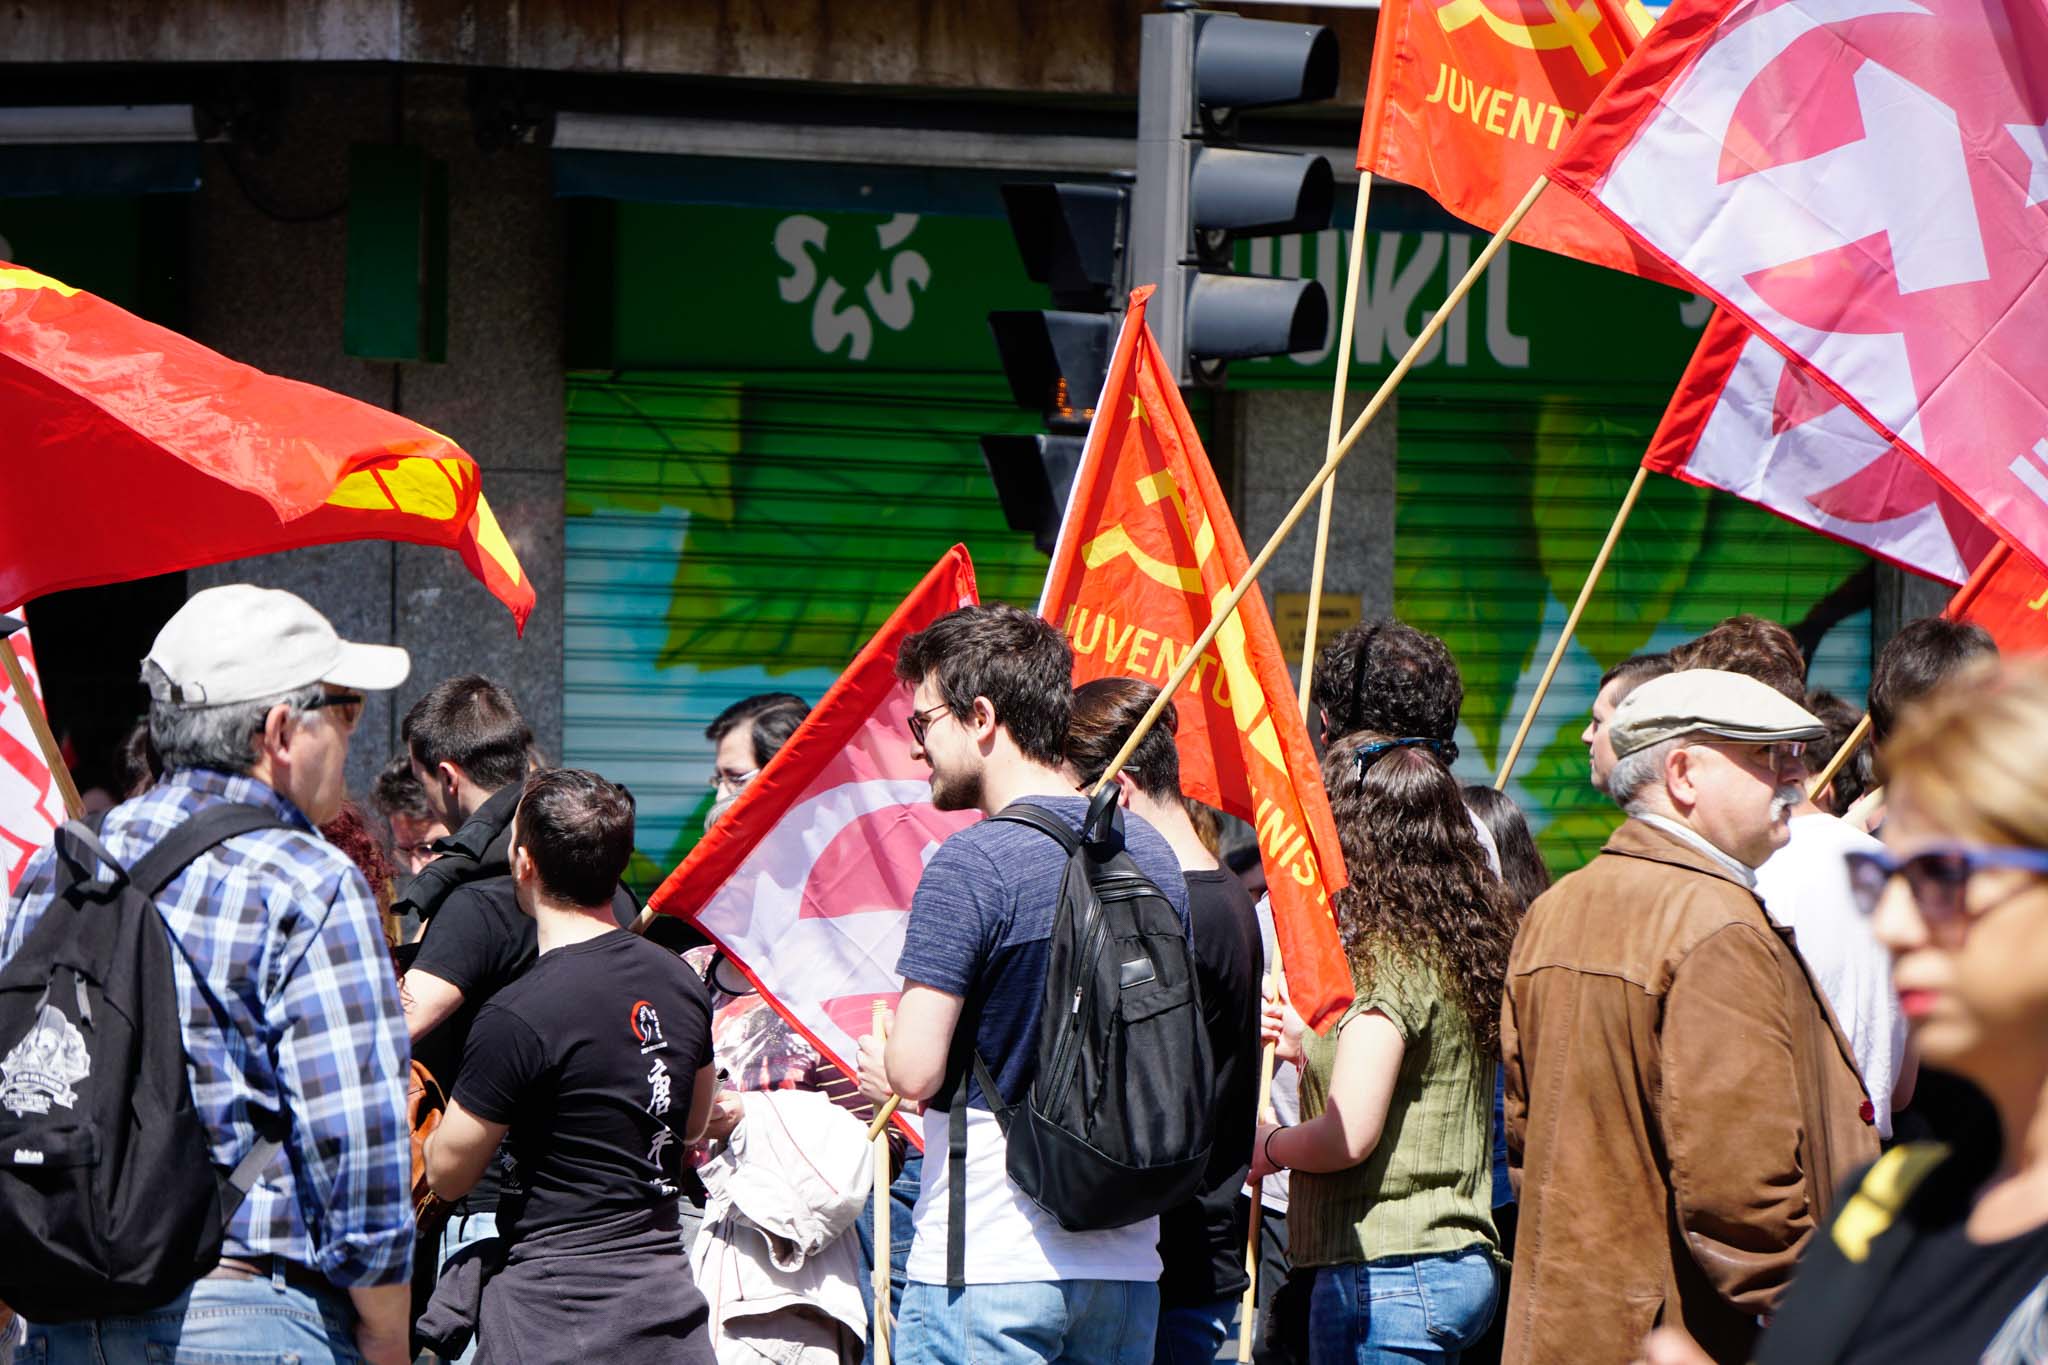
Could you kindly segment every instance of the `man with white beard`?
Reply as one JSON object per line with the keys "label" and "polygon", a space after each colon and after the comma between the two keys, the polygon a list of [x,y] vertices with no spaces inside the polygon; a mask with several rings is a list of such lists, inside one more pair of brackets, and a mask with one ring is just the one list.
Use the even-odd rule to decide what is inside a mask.
{"label": "man with white beard", "polygon": [[1555,1363],[1631,1359],[1650,1325],[1681,1326],[1718,1361],[1748,1360],[1760,1316],[1770,1314],[1789,1281],[1806,1236],[1827,1218],[1837,1184],[1879,1152],[1854,1058],[1811,976],[1756,897],[1754,869],[1787,841],[1788,813],[1802,801],[1803,745],[1826,731],[1805,709],[1751,676],[1694,668],[1644,683],[1616,708],[1608,731],[1616,758],[1608,789],[1630,816],[1590,865],[1564,878],[1530,908],[1510,958],[1501,1020],[1509,1168],[1522,1202],[1503,1360]]}

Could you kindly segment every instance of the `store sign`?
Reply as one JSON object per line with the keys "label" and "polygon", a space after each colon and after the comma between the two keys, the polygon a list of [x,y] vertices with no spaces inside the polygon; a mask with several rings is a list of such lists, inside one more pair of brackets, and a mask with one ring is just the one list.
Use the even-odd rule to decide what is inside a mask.
{"label": "store sign", "polygon": [[[853,372],[996,373],[999,365],[985,319],[992,309],[1044,307],[1044,289],[1026,278],[1008,227],[1003,220],[943,215],[794,212],[777,209],[619,203],[614,214],[613,367]],[[1695,342],[1706,311],[1687,295],[1532,249],[1510,247],[1418,359],[1417,375],[1551,383],[1672,381]],[[1392,368],[1484,243],[1476,234],[1445,230],[1375,231],[1368,243],[1353,351],[1357,366],[1367,374]],[[1254,274],[1313,275],[1341,302],[1350,233],[1331,229],[1319,234],[1241,243],[1237,267]],[[1335,309],[1323,345],[1308,352],[1234,364],[1233,388],[1326,385],[1335,372]]]}

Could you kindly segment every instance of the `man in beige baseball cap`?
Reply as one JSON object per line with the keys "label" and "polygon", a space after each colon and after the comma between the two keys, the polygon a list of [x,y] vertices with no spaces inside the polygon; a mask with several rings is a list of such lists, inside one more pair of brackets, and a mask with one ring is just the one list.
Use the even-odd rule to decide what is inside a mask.
{"label": "man in beige baseball cap", "polygon": [[1635,1359],[1652,1324],[1683,1327],[1717,1360],[1748,1360],[1760,1317],[1776,1307],[1808,1233],[1825,1219],[1837,1184],[1879,1150],[1852,1052],[1789,940],[1756,899],[1753,869],[1787,840],[1787,812],[1800,801],[1804,743],[1825,734],[1820,721],[1767,684],[1741,674],[1693,668],[1643,683],[1616,708],[1608,729],[1617,759],[1607,787],[1629,816],[1591,863],[1564,878],[1530,908],[1511,955],[1503,1002],[1502,1037],[1508,1160],[1522,1199],[1504,1359],[1531,1363]]}
{"label": "man in beige baseball cap", "polygon": [[197,592],[163,627],[143,663],[143,681],[152,698],[152,730],[168,766],[194,766],[250,775],[291,801],[317,827],[335,818],[345,797],[345,767],[349,740],[368,692],[394,688],[409,675],[410,658],[402,648],[344,641],[322,614],[291,592],[233,583]]}

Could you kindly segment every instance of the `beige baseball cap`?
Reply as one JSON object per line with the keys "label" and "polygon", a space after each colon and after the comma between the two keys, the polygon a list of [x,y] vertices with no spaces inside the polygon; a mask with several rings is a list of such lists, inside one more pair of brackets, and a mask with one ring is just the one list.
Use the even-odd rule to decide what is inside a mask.
{"label": "beige baseball cap", "polygon": [[1607,731],[1617,759],[1681,735],[1701,735],[1740,742],[1813,741],[1827,734],[1824,723],[1772,687],[1747,675],[1712,669],[1690,669],[1666,675],[1640,685],[1615,709]]}
{"label": "beige baseball cap", "polygon": [[324,616],[292,592],[233,583],[197,592],[163,627],[145,660],[161,669],[169,685],[159,678],[152,684],[153,700],[188,707],[209,707],[266,699],[321,682],[352,690],[379,691],[394,688],[410,674],[410,658],[403,648],[343,641]]}

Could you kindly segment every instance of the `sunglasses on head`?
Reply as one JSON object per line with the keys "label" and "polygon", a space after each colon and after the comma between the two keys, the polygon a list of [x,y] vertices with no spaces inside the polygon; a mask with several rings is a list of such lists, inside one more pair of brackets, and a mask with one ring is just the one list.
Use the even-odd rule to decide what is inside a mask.
{"label": "sunglasses on head", "polygon": [[1353,754],[1358,774],[1362,777],[1366,770],[1382,756],[1397,749],[1418,747],[1426,749],[1447,764],[1454,760],[1446,754],[1447,744],[1443,740],[1426,737],[1406,737],[1397,739],[1374,741],[1359,747]]}
{"label": "sunglasses on head", "polygon": [[1845,854],[1853,898],[1864,915],[1873,915],[1889,883],[1896,877],[1904,877],[1921,917],[1931,931],[1951,931],[1973,917],[1964,902],[1968,881],[1979,872],[1995,868],[2011,868],[2048,876],[2048,851],[2010,846],[1946,846],[1898,858],[1885,850],[1853,851]]}

